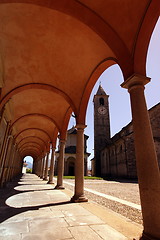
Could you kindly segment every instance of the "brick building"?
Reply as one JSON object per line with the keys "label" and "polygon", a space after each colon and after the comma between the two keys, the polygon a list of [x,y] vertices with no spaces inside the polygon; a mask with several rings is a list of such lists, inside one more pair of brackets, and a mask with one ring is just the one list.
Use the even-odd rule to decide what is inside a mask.
{"label": "brick building", "polygon": [[[75,169],[76,151],[76,145],[77,131],[75,127],[73,126],[72,128],[67,131],[67,138],[65,146],[64,164],[64,175],[67,176],[74,176],[75,174]],[[90,155],[91,154],[87,152],[87,139],[89,138],[88,136],[84,134],[84,175],[88,175],[88,167],[87,169],[88,158]],[[59,156],[59,149],[57,150],[55,154],[55,171],[57,175],[57,164]]]}
{"label": "brick building", "polygon": [[[100,86],[94,98],[94,122],[95,130],[94,128],[95,136],[94,140],[95,144],[95,156],[92,162],[92,175],[95,175],[105,177],[114,177],[137,178],[136,161],[134,143],[133,128],[132,121],[124,127],[117,133],[112,137],[110,137],[110,133],[109,128],[110,130],[109,111],[109,102],[104,100],[109,97],[104,91],[102,87]],[[155,145],[159,163],[160,167],[160,130],[159,126],[160,120],[160,103],[159,103],[153,107],[149,110],[149,114],[151,123],[154,140]],[[98,111],[99,108],[102,108],[102,103],[98,100],[104,98],[103,112]],[[105,131],[107,127],[108,131]]]}

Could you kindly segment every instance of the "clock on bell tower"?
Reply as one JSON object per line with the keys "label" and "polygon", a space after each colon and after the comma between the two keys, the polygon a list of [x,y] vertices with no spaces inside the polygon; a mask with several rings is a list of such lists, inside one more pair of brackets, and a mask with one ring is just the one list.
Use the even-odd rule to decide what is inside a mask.
{"label": "clock on bell tower", "polygon": [[95,167],[94,172],[96,176],[101,176],[101,163],[100,154],[102,149],[109,143],[110,139],[110,129],[109,110],[109,103],[108,101],[109,95],[107,95],[101,85],[100,85],[96,94],[95,96],[94,94],[93,104],[94,102],[94,157]]}

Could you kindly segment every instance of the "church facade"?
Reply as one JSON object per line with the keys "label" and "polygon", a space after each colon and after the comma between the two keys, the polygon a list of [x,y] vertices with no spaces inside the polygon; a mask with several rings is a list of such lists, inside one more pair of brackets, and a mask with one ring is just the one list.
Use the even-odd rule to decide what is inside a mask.
{"label": "church facade", "polygon": [[[75,174],[75,169],[76,151],[76,147],[77,131],[75,127],[73,126],[72,128],[67,131],[67,138],[65,146],[64,166],[64,175],[67,176],[74,176]],[[87,142],[88,136],[84,134],[84,175],[86,176],[88,173],[87,162],[88,164],[88,158],[90,155],[91,154],[87,152]],[[55,174],[57,174],[57,166],[59,155],[59,148],[58,151],[55,152]]]}
{"label": "church facade", "polygon": [[[105,92],[101,86],[100,86],[93,100],[94,104],[94,158],[92,161],[92,175],[111,178],[137,178],[136,161],[134,143],[133,128],[132,121],[124,127],[117,133],[112,137],[110,137],[110,130],[109,109],[109,105],[108,96]],[[153,107],[149,110],[149,115],[151,123],[154,140],[156,150],[159,163],[160,167],[160,130],[159,126],[160,122],[160,103],[159,103]],[[103,108],[103,111],[98,110]]]}

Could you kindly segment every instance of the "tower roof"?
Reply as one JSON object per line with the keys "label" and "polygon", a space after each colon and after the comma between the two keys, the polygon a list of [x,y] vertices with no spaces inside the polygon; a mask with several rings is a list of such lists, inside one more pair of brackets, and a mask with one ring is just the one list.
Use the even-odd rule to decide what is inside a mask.
{"label": "tower roof", "polygon": [[104,90],[100,84],[99,87],[97,91],[96,95],[107,95],[105,91]]}

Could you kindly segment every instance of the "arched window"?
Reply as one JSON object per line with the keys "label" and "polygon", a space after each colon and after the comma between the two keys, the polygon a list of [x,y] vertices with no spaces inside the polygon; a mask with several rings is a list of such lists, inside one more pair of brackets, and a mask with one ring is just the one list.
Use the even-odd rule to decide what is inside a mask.
{"label": "arched window", "polygon": [[120,147],[120,152],[122,152],[123,148],[121,144]]}
{"label": "arched window", "polygon": [[101,98],[99,100],[100,105],[104,105],[104,100],[105,99]]}

